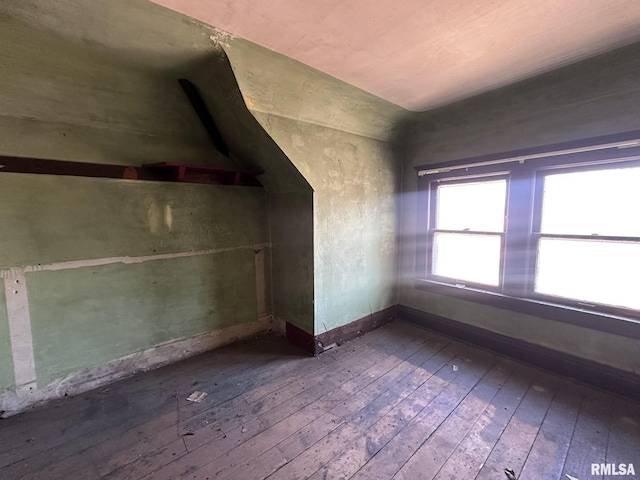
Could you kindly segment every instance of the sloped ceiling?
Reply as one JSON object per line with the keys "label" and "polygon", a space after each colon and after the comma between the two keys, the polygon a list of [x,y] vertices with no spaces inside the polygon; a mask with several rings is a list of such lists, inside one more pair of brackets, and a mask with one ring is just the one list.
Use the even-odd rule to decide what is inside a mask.
{"label": "sloped ceiling", "polygon": [[155,0],[155,2],[297,60],[409,110],[424,111],[491,90],[640,40],[640,0],[314,0]]}

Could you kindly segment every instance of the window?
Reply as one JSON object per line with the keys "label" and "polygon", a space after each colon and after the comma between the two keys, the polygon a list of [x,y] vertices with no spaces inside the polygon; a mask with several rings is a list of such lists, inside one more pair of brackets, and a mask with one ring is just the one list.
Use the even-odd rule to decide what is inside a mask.
{"label": "window", "polygon": [[460,282],[468,282],[497,287],[500,283],[505,220],[506,194],[507,178],[494,179],[461,180],[438,183],[435,187],[435,214],[432,219],[433,224],[431,242],[433,252],[430,257],[432,275]]}
{"label": "window", "polygon": [[422,192],[420,212],[423,238],[418,254],[418,277],[428,282],[486,294],[491,298],[504,297],[627,318],[640,318],[640,155],[621,155],[627,151],[614,147],[535,155],[533,160],[520,158],[470,163],[452,163],[422,168],[420,182]]}
{"label": "window", "polygon": [[535,282],[535,293],[576,300],[592,307],[597,304],[640,310],[640,212],[640,167],[615,168],[579,170],[566,173],[554,173],[542,175],[542,186],[540,225],[537,243],[537,258]]}

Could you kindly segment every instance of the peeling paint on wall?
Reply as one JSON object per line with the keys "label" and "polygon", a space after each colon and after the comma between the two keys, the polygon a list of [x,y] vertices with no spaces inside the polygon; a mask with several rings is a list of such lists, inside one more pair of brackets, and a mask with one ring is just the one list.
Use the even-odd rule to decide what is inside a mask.
{"label": "peeling paint on wall", "polygon": [[6,307],[5,292],[6,288],[0,288],[0,391],[10,387],[15,386],[15,380],[12,349],[10,339],[10,332]]}
{"label": "peeling paint on wall", "polygon": [[30,314],[28,298],[26,277],[21,273],[14,272],[14,275],[4,277],[4,285],[7,313],[10,335],[11,349],[14,368],[15,388],[16,394],[20,396],[31,392],[37,388],[36,374],[32,338]]}
{"label": "peeling paint on wall", "polygon": [[168,229],[170,231],[172,230],[173,220],[173,213],[170,205],[168,204],[166,205],[165,206],[165,213],[164,217],[165,225]]}
{"label": "peeling paint on wall", "polygon": [[229,344],[248,337],[269,332],[278,332],[283,328],[270,316],[264,316],[251,323],[227,327],[227,328],[182,339],[175,339],[146,350],[134,353],[108,362],[98,366],[89,367],[55,380],[28,395],[19,395],[13,391],[0,392],[0,419],[14,415],[57,398],[79,394],[129,376],[135,373],[147,371],[168,364]]}
{"label": "peeling paint on wall", "polygon": [[232,34],[228,32],[213,26],[208,26],[211,32],[208,38],[212,41],[214,45],[219,46],[225,47],[227,49],[231,48],[232,42],[236,37]]}

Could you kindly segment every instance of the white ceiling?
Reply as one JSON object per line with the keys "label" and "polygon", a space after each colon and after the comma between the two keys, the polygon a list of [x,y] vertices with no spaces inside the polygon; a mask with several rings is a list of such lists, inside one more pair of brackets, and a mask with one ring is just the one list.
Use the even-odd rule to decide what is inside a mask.
{"label": "white ceiling", "polygon": [[640,0],[157,0],[153,1],[295,59],[407,109],[417,111],[428,110],[521,80],[640,40]]}

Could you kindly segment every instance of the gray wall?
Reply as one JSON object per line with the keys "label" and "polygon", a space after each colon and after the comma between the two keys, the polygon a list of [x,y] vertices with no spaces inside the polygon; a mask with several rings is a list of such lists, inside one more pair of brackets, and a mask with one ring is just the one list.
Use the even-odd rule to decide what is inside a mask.
{"label": "gray wall", "polygon": [[404,132],[402,213],[400,304],[439,315],[630,371],[640,372],[640,341],[574,326],[556,321],[528,316],[416,290],[413,283],[416,249],[416,166],[426,164],[640,129],[640,81],[640,45],[635,45],[505,88],[430,112],[417,114]]}

